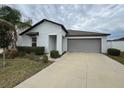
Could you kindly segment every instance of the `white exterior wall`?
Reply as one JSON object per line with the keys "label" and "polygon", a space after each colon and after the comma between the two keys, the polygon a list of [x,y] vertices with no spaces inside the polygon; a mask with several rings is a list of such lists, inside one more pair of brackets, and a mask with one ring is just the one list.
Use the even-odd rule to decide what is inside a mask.
{"label": "white exterior wall", "polygon": [[107,53],[107,48],[108,50],[107,45],[107,37],[105,36],[103,36],[101,40],[102,46],[101,45],[102,51],[102,53]]}
{"label": "white exterior wall", "polygon": [[57,39],[56,41],[56,36],[50,36],[49,39],[49,50],[51,51],[52,50],[56,50],[56,43]]}
{"label": "white exterior wall", "polygon": [[121,49],[119,50],[124,51],[124,41],[109,41],[107,42],[108,48],[112,48]]}
{"label": "white exterior wall", "polygon": [[57,35],[57,49],[61,55],[63,53],[62,46],[62,34],[58,34],[60,35]]}
{"label": "white exterior wall", "polygon": [[[107,37],[105,36],[86,36],[84,37],[67,37],[67,39],[77,39],[81,38],[79,39],[83,38],[81,39],[90,38],[100,38],[101,40],[101,51],[102,53],[106,53],[107,51]],[[68,43],[67,42],[67,44],[68,44]]]}
{"label": "white exterior wall", "polygon": [[18,46],[32,46],[32,40],[29,36],[25,35],[21,36],[18,36],[17,45]]}
{"label": "white exterior wall", "polygon": [[[39,36],[37,36],[37,46],[44,46],[45,48],[45,52],[48,53],[49,51],[49,35],[57,35],[57,48],[56,46],[57,50],[61,53],[60,54],[63,52],[62,49],[62,36],[65,36],[66,34],[62,28],[61,27],[61,26],[54,24],[50,22],[45,21],[45,22],[39,25],[32,29],[28,32],[26,33],[35,32],[39,32]],[[31,39],[29,36],[23,35],[20,37],[23,39],[19,39],[17,45],[20,46],[31,46],[31,42],[32,44]]]}
{"label": "white exterior wall", "polygon": [[67,37],[64,37],[63,40],[63,51],[67,51]]}

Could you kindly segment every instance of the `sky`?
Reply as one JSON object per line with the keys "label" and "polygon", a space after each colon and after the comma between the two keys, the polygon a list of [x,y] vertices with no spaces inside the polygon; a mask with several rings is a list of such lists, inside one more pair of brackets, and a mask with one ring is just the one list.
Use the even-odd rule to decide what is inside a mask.
{"label": "sky", "polygon": [[26,4],[15,4],[13,5],[8,5],[11,7],[18,9],[22,14],[23,19],[32,19],[33,23],[34,24],[43,19],[47,19],[63,24],[67,29],[71,29],[85,31],[102,32],[106,33],[110,33],[109,39],[114,39],[122,37],[124,37],[124,6],[123,4],[117,5],[119,4],[108,4],[104,5],[96,4],[77,4],[79,5],[73,4],[65,4],[67,5],[59,4],[44,4],[46,5],[38,4],[34,4],[30,5]]}

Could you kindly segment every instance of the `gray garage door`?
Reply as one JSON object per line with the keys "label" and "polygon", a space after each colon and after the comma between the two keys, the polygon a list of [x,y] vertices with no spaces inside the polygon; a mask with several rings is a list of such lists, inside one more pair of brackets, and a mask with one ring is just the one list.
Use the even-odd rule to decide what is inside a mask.
{"label": "gray garage door", "polygon": [[94,52],[98,53],[101,52],[101,39],[68,39],[68,51],[71,52]]}

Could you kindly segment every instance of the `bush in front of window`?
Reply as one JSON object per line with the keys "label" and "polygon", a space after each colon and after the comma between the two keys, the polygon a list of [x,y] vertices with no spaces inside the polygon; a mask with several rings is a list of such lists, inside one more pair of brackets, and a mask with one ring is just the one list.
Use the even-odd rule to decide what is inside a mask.
{"label": "bush in front of window", "polygon": [[31,47],[23,46],[18,46],[17,48],[19,52],[31,53],[32,51]]}
{"label": "bush in front of window", "polygon": [[50,57],[52,58],[56,58],[60,57],[60,55],[58,51],[57,50],[53,50],[51,51],[50,52]]}
{"label": "bush in front of window", "polygon": [[44,49],[45,51],[44,47],[34,47],[34,49],[33,50],[36,55],[43,55],[44,53]]}
{"label": "bush in front of window", "polygon": [[45,51],[45,47],[32,47],[22,46],[18,46],[17,48],[19,52],[23,52],[31,54],[29,53],[33,53],[37,55],[43,55]]}

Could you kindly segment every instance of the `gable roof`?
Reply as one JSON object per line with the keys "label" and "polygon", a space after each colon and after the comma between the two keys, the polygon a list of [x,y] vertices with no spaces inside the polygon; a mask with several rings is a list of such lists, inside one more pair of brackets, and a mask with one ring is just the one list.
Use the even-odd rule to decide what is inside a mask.
{"label": "gable roof", "polygon": [[22,35],[34,28],[39,25],[46,21],[57,25],[61,26],[63,30],[67,33],[68,33],[68,32],[64,26],[64,25],[58,23],[45,19],[44,19],[40,21],[31,27],[24,31],[19,34],[20,35]]}
{"label": "gable roof", "polygon": [[73,30],[67,30],[68,32],[68,36],[71,36],[69,37],[74,36],[106,36],[111,34],[103,33],[93,32],[85,31]]}
{"label": "gable roof", "polygon": [[31,27],[24,31],[19,34],[20,35],[22,35],[34,28],[39,25],[46,21],[57,25],[61,26],[64,31],[66,32],[67,36],[106,36],[111,34],[104,33],[92,32],[87,31],[73,30],[66,30],[66,27],[65,29],[64,25],[57,23],[56,22],[45,19],[44,19],[40,21]]}

